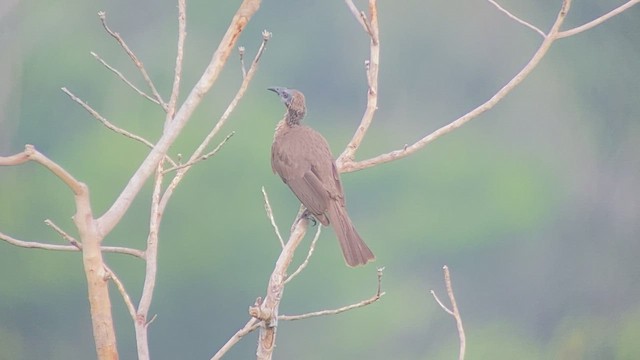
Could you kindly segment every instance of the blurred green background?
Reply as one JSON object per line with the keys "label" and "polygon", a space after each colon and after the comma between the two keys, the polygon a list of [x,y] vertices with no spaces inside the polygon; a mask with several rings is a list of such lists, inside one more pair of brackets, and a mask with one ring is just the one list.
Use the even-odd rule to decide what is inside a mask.
{"label": "blurred green background", "polygon": [[[387,294],[379,303],[336,316],[279,324],[276,359],[451,359],[457,357],[457,335],[453,319],[437,306],[428,292],[432,289],[445,298],[441,267],[449,264],[467,333],[467,359],[637,359],[640,355],[640,140],[640,8],[636,7],[595,29],[557,42],[533,74],[494,109],[409,158],[343,176],[349,210],[360,232],[377,256],[375,264],[353,270],[345,267],[333,232],[324,231],[308,268],[286,288],[280,312],[293,314],[338,307],[367,298],[376,290],[376,266],[386,266],[382,285]],[[266,0],[239,40],[252,58],[265,28],[274,33],[252,85],[218,139],[235,130],[236,134],[216,156],[193,169],[179,187],[168,208],[161,228],[158,281],[151,313],[158,314],[149,331],[153,359],[207,359],[248,320],[247,307],[262,295],[280,248],[264,212],[260,188],[265,185],[281,229],[286,233],[298,207],[297,200],[271,171],[269,153],[273,129],[284,108],[266,86],[289,86],[306,92],[309,124],[323,133],[338,154],[351,137],[367,102],[363,62],[368,56],[368,39],[342,1]],[[172,1],[58,1],[8,0],[0,4],[0,154],[14,154],[30,142],[90,186],[95,215],[105,212],[147,153],[146,147],[108,131],[58,89],[66,86],[115,123],[149,139],[157,140],[165,117],[158,107],[137,95],[89,55],[94,50],[144,89],[140,75],[115,42],[103,32],[96,13],[105,9],[111,28],[121,33],[145,65],[166,100],[170,95],[176,38],[176,3]],[[484,0],[462,2],[380,2],[381,59],[379,111],[357,157],[363,159],[399,148],[450,122],[487,99],[524,66],[541,41],[538,35],[504,16]],[[21,249],[0,241],[0,359],[90,359],[95,357],[80,254]],[[66,187],[40,166],[0,167],[0,231],[21,239],[63,243],[42,221],[48,217],[73,234],[74,199]],[[183,97],[203,71],[240,1],[188,3]],[[241,81],[240,65],[235,54],[170,153],[188,156],[221,114]],[[150,189],[148,185],[104,244],[142,248],[147,234]],[[504,1],[500,4],[547,30],[561,2]],[[109,254],[106,259],[123,280],[134,299],[139,297],[145,264],[128,256]],[[116,290],[111,289],[121,359],[136,358],[132,323]],[[578,26],[621,4],[620,0],[576,1],[564,28]],[[228,359],[253,358],[256,344],[254,333],[229,352]],[[297,263],[306,255],[309,238],[298,251]]]}

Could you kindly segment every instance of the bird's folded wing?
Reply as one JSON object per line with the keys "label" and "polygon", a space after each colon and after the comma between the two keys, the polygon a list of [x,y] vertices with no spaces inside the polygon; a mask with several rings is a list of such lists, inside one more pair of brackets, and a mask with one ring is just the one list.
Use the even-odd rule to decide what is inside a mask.
{"label": "bird's folded wing", "polygon": [[327,190],[320,179],[319,179],[313,171],[306,171],[302,177],[292,178],[287,179],[287,183],[291,189],[305,207],[314,215],[323,215],[327,210],[330,198]]}

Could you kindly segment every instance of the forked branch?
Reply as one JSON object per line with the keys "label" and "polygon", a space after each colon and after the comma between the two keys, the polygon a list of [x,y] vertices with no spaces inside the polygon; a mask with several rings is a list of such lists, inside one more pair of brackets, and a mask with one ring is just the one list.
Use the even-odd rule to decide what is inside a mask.
{"label": "forked branch", "polygon": [[466,338],[463,326],[463,323],[455,297],[452,286],[450,274],[448,266],[444,265],[443,268],[445,284],[446,289],[451,305],[451,309],[448,308],[437,296],[434,290],[430,290],[430,292],[438,304],[444,311],[453,316],[456,322],[459,338],[459,360],[463,360],[465,356],[466,348]]}

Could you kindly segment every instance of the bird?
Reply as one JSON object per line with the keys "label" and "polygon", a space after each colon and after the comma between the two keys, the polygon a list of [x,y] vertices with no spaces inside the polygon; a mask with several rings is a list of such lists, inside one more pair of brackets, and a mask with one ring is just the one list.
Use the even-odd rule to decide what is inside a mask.
{"label": "bird", "polygon": [[276,127],[271,150],[271,161],[272,169],[292,191],[311,215],[323,225],[332,227],[336,233],[346,264],[351,267],[363,265],[376,258],[357,232],[346,210],[344,194],[339,173],[329,146],[325,138],[317,131],[300,123],[306,115],[305,97],[300,91],[283,87],[271,87],[267,89],[277,94],[287,109],[283,119],[279,121]]}

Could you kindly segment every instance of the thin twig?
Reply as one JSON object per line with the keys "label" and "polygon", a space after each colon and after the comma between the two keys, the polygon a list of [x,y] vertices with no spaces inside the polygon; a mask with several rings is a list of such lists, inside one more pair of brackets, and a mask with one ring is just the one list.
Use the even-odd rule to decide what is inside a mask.
{"label": "thin twig", "polygon": [[[339,170],[344,162],[352,162],[356,152],[360,146],[372,122],[377,109],[378,97],[378,79],[380,54],[379,31],[376,0],[369,0],[369,20],[365,21],[367,17],[358,15],[360,12],[354,14],[363,26],[369,35],[370,39],[370,58],[365,61],[365,69],[367,77],[367,84],[368,88],[367,95],[367,103],[366,108],[359,125],[352,138],[336,161]],[[346,0],[347,5],[350,7],[354,6],[352,1]]]}
{"label": "thin twig", "polygon": [[465,356],[466,348],[466,337],[464,331],[462,320],[457,304],[453,290],[452,285],[450,274],[448,266],[444,265],[443,268],[445,284],[446,289],[452,308],[451,310],[442,303],[433,290],[430,291],[432,295],[438,304],[449,314],[455,318],[456,324],[458,332],[460,345],[459,350],[459,360],[463,360]]}
{"label": "thin twig", "polygon": [[582,32],[590,29],[596,26],[601,24],[611,18],[615,16],[620,14],[633,6],[640,3],[640,0],[631,0],[606,14],[599,17],[587,23],[575,28],[568,30],[563,31],[558,33],[557,38],[563,38],[575,35]]}
{"label": "thin twig", "polygon": [[525,21],[514,15],[507,10],[505,9],[495,1],[493,0],[486,0],[493,5],[499,10],[505,14],[510,18],[523,25],[531,29],[536,32],[544,38],[546,35],[544,32],[535,26]]}
{"label": "thin twig", "polygon": [[72,245],[80,249],[82,248],[80,243],[73,237],[71,236],[54,223],[50,219],[46,219],[44,222],[46,225],[54,229],[58,234],[62,236],[62,238],[69,242]]}
{"label": "thin twig", "polygon": [[368,32],[367,27],[360,14],[362,14],[361,13],[353,2],[352,0],[345,0],[345,2],[350,11],[356,20],[360,23],[362,27],[365,32]]}
{"label": "thin twig", "polygon": [[[0,232],[0,240],[3,240],[8,243],[20,247],[46,250],[79,252],[82,248],[82,244],[76,241],[77,245],[61,245],[30,241],[19,240]],[[107,246],[102,246],[100,251],[108,253],[116,253],[130,255],[139,258],[144,259],[145,255],[143,251],[131,248]]]}
{"label": "thin twig", "polygon": [[488,100],[471,111],[450,123],[440,128],[412,144],[396,150],[362,161],[350,161],[348,157],[344,155],[346,152],[341,155],[342,162],[337,162],[337,166],[341,172],[350,172],[365,169],[380,164],[403,158],[416,152],[438,138],[453,131],[492,108],[507,95],[517,86],[535,69],[557,38],[560,27],[563,23],[570,6],[570,0],[565,0],[551,29],[536,52],[522,70],[518,73],[505,85],[499,90]]}
{"label": "thin twig", "polygon": [[206,94],[217,80],[226,62],[240,35],[246,27],[252,17],[260,7],[261,0],[243,0],[234,15],[229,26],[206,68],[180,107],[176,112],[169,126],[165,127],[161,137],[142,163],[131,177],[130,180],[107,211],[97,219],[97,226],[103,234],[108,234],[124,216],[151,175],[156,171],[158,163],[162,161],[168,150],[177,138]]}
{"label": "thin twig", "polygon": [[453,316],[454,316],[454,313],[439,299],[434,290],[430,290],[431,295],[433,296],[435,300],[442,309],[449,314]]}
{"label": "thin twig", "polygon": [[115,74],[124,82],[135,91],[140,95],[151,101],[156,104],[160,105],[157,99],[155,99],[144,92],[137,87],[131,82],[119,71],[110,65],[98,55],[94,52],[90,52],[90,54],[104,66]]}
{"label": "thin twig", "polygon": [[180,169],[191,166],[200,161],[206,160],[216,154],[222,147],[236,132],[232,132],[224,138],[222,142],[217,145],[213,150],[195,159],[184,164],[178,165],[168,169],[163,170],[163,174]]}
{"label": "thin twig", "polygon": [[374,30],[364,11],[360,11],[360,16],[362,20],[365,25],[365,30],[369,35],[373,44],[378,46],[378,41],[377,34]]}
{"label": "thin twig", "polygon": [[[132,133],[117,126],[116,126],[100,114],[85,102],[70,91],[66,87],[62,87],[61,90],[70,97],[73,101],[77,103],[81,106],[91,115],[109,129],[119,134],[137,141],[142,143],[148,147],[153,149],[154,145],[152,143],[140,136]],[[168,155],[165,155],[165,159],[173,166],[178,166]]]}
{"label": "thin twig", "polygon": [[143,287],[134,322],[136,336],[137,354],[139,359],[149,359],[148,327],[151,321],[147,321],[148,314],[152,301],[156,284],[157,274],[157,265],[160,225],[164,212],[159,209],[160,197],[162,192],[163,174],[163,163],[159,163],[157,168],[154,180],[154,185],[151,200],[151,207],[148,233],[145,252],[147,256],[146,260]]}
{"label": "thin twig", "polygon": [[322,226],[318,225],[316,233],[313,240],[312,241],[307,255],[305,259],[301,264],[292,274],[288,276],[284,282],[286,284],[288,283],[302,271],[307,266],[312,255],[315,249],[316,244],[319,238],[321,232]]}
{"label": "thin twig", "polygon": [[33,145],[27,144],[24,151],[25,156],[30,160],[40,164],[46,168],[65,183],[72,191],[77,196],[83,196],[87,191],[86,185],[76,179],[65,169],[38,151],[36,149]]}
{"label": "thin twig", "polygon": [[98,15],[104,28],[107,32],[110,35],[116,40],[131,59],[139,70],[147,83],[157,101],[158,101],[166,113],[168,110],[167,104],[164,101],[161,96],[158,92],[153,82],[147,72],[143,64],[137,57],[133,52],[127,45],[122,37],[117,33],[111,30],[108,25],[106,19],[106,12],[100,11]]}
{"label": "thin twig", "polygon": [[135,323],[136,319],[136,311],[132,301],[122,282],[112,269],[105,263],[104,265],[107,276],[111,279],[116,286],[121,295],[130,315]]}
{"label": "thin twig", "polygon": [[214,355],[210,360],[219,360],[238,342],[246,335],[252,332],[257,329],[260,325],[260,321],[252,317],[246,324],[243,328],[236,332]]}
{"label": "thin twig", "polygon": [[241,65],[242,75],[243,79],[246,78],[247,73],[244,60],[245,48],[244,46],[239,46],[238,49],[239,58]]}
{"label": "thin twig", "polygon": [[171,93],[168,105],[167,106],[167,120],[172,119],[175,113],[180,90],[180,87],[182,75],[184,50],[184,44],[186,36],[186,0],[178,0],[178,39],[174,72],[174,79]]}
{"label": "thin twig", "polygon": [[284,248],[285,244],[278,227],[275,221],[272,209],[269,200],[267,193],[263,185],[261,189],[263,194],[264,200],[265,205],[264,203],[266,213],[277,236],[280,242],[282,248]]}
{"label": "thin twig", "polygon": [[[247,77],[243,79],[243,81],[234,98],[230,103],[225,111],[214,127],[194,152],[186,163],[188,164],[193,164],[202,154],[210,142],[226,122],[237,105],[244,95],[257,69],[258,62],[265,49],[266,44],[272,35],[265,30],[262,34],[263,36],[263,41],[253,62],[248,72]],[[179,169],[165,191],[161,201],[160,208],[163,211],[175,188],[184,177],[186,173],[191,167],[191,165],[187,165]]]}
{"label": "thin twig", "polygon": [[385,292],[381,292],[381,283],[382,273],[385,268],[378,268],[378,285],[376,293],[370,298],[364,300],[357,303],[346,306],[336,309],[329,310],[325,310],[314,312],[298,315],[282,315],[278,316],[278,320],[292,321],[296,320],[300,320],[320,316],[333,315],[348,311],[357,308],[363,307],[378,301],[381,297],[385,295]]}

